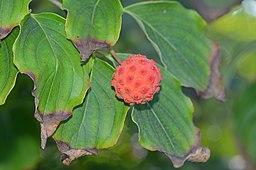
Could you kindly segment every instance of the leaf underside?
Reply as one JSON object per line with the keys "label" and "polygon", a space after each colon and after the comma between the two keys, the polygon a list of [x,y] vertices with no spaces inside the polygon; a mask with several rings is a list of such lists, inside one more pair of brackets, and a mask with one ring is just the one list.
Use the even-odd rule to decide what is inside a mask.
{"label": "leaf underside", "polygon": [[111,87],[111,81],[114,70],[112,67],[105,62],[99,59],[95,59],[91,74],[91,87],[86,96],[82,105],[74,109],[72,118],[66,122],[60,125],[53,137],[54,137],[59,149],[62,154],[62,160],[64,164],[70,164],[71,161],[81,156],[85,155],[96,154],[98,149],[102,149],[111,147],[116,143],[121,132],[124,124],[125,117],[129,107],[125,105],[122,101],[118,101],[113,90]]}
{"label": "leaf underside", "polygon": [[87,0],[79,1],[67,0],[63,0],[63,8],[68,11],[66,26],[67,37],[72,40],[80,52],[81,58],[83,62],[91,55],[93,51],[103,48],[108,48],[114,45],[117,41],[119,37],[121,26],[122,18],[122,13],[123,9],[119,0]]}
{"label": "leaf underside", "polygon": [[29,12],[28,6],[31,0],[11,0],[13,1],[7,0],[0,0],[0,39],[2,39],[6,37],[11,31],[12,29],[20,23],[24,16],[28,14]]}
{"label": "leaf underside", "polygon": [[65,20],[59,16],[51,13],[43,13],[39,14],[32,14],[25,17],[20,26],[21,28],[20,34],[17,39],[14,46],[14,62],[20,72],[29,75],[34,82],[34,89],[32,93],[35,98],[35,116],[41,125],[41,148],[45,147],[47,137],[51,136],[60,122],[68,118],[71,114],[74,107],[82,103],[84,97],[87,89],[89,88],[89,72],[87,66],[82,67],[80,64],[79,54],[71,42],[66,39],[65,28]]}
{"label": "leaf underside", "polygon": [[10,92],[13,88],[15,84],[16,79],[18,72],[18,71],[14,65],[13,62],[13,54],[12,50],[13,44],[18,34],[19,30],[18,28],[17,28],[12,31],[12,32],[8,37],[1,42],[0,47],[0,105],[2,105],[5,103],[6,99]]}
{"label": "leaf underside", "polygon": [[210,70],[208,55],[210,54],[211,48],[209,40],[205,35],[204,26],[205,28],[205,23],[201,17],[194,11],[183,8],[178,2],[157,1],[159,2],[144,2],[131,5],[125,8],[125,12],[132,16],[138,23],[156,50],[163,64],[176,78],[180,80],[183,85],[193,87],[200,90],[204,90],[207,86],[209,78]]}

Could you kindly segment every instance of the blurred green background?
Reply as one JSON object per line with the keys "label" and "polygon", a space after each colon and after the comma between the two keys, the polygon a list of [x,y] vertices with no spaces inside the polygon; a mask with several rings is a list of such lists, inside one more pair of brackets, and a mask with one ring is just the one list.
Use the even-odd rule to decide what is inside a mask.
{"label": "blurred green background", "polygon": [[[208,30],[209,37],[219,43],[221,48],[222,68],[226,93],[226,102],[221,102],[214,99],[203,100],[197,97],[194,89],[184,88],[184,93],[191,97],[195,107],[194,118],[194,122],[197,127],[201,129],[201,142],[203,146],[208,146],[211,150],[211,159],[206,163],[193,163],[187,162],[180,170],[241,170],[245,169],[252,170],[256,168],[256,148],[255,144],[256,138],[256,45],[256,37],[250,33],[251,39],[244,39],[236,32],[242,32],[246,34],[248,28],[256,29],[256,18],[250,18],[251,19],[246,26],[239,23],[249,18],[242,16],[238,22],[233,22],[234,17],[232,15],[221,22],[215,22],[216,19],[230,11],[233,6],[241,4],[239,0],[179,0],[185,7],[197,10],[205,20],[209,23]],[[15,88],[11,93],[5,105],[0,106],[0,170],[94,170],[167,170],[174,169],[170,160],[163,154],[159,152],[151,152],[146,150],[139,146],[137,136],[137,127],[131,120],[130,114],[128,114],[123,132],[119,140],[117,145],[107,150],[100,151],[98,156],[89,156],[80,158],[67,167],[61,163],[56,145],[52,139],[49,139],[46,150],[40,150],[40,133],[39,124],[33,116],[34,112],[34,100],[31,94],[33,87],[33,82],[27,76],[19,74]],[[136,23],[131,17],[125,14],[123,17],[123,22],[120,39],[114,48],[117,52],[136,53],[141,53],[158,60],[157,55],[150,43],[147,41],[145,36]],[[65,11],[62,11],[47,0],[33,0],[30,6],[33,13],[37,13],[45,11],[52,11],[64,16],[66,15]],[[139,1],[140,0],[122,0],[123,7]],[[222,28],[226,28],[226,32],[222,32]],[[231,27],[233,32],[229,31]],[[232,35],[226,35],[227,32]]]}

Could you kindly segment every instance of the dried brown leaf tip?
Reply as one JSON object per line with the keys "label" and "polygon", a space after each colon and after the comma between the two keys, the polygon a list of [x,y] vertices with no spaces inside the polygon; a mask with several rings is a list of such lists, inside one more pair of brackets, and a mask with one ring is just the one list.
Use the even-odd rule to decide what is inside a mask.
{"label": "dried brown leaf tip", "polygon": [[171,155],[166,154],[171,160],[175,168],[179,168],[183,166],[185,161],[187,160],[193,162],[207,162],[210,157],[210,149],[206,147],[199,147],[201,146],[193,148],[185,157],[178,157]]}
{"label": "dried brown leaf tip", "polygon": [[56,141],[57,145],[58,148],[61,153],[61,161],[62,161],[64,165],[68,166],[74,160],[80,157],[88,155],[96,155],[98,151],[98,150],[93,148],[83,149],[75,149],[70,147],[69,144],[58,140],[54,139]]}
{"label": "dried brown leaf tip", "polygon": [[12,28],[6,28],[0,27],[0,40],[3,39],[11,32]]}
{"label": "dried brown leaf tip", "polygon": [[86,61],[93,52],[100,49],[105,48],[110,48],[110,44],[105,41],[100,41],[93,39],[87,38],[89,39],[84,40],[80,39],[76,40],[73,41],[75,45],[79,51],[81,56],[81,60],[84,61]]}
{"label": "dried brown leaf tip", "polygon": [[187,158],[187,160],[191,161],[192,162],[207,162],[210,157],[210,149],[206,147],[196,147],[198,148],[194,148]]}
{"label": "dried brown leaf tip", "polygon": [[37,111],[35,114],[35,118],[40,122],[41,130],[41,147],[43,150],[46,146],[46,144],[48,137],[52,136],[53,132],[54,133],[61,121],[65,120],[69,117],[71,116],[71,112],[64,113],[66,112],[60,113],[55,113],[44,115],[40,113]]}
{"label": "dried brown leaf tip", "polygon": [[196,134],[197,138],[195,144],[191,147],[190,151],[185,155],[186,156],[180,157],[167,153],[165,153],[171,160],[175,168],[179,168],[183,166],[185,161],[187,160],[193,162],[207,162],[209,160],[210,156],[210,149],[206,147],[201,147],[200,144],[200,131],[197,127]]}
{"label": "dried brown leaf tip", "polygon": [[61,121],[65,120],[70,117],[72,113],[70,112],[65,112],[47,113],[49,114],[41,113],[39,110],[39,100],[36,94],[37,86],[37,82],[34,74],[30,72],[23,72],[23,73],[28,75],[33,81],[34,83],[34,87],[32,91],[32,95],[34,96],[35,104],[35,110],[34,117],[40,122],[41,130],[41,148],[44,149],[46,145],[47,139],[49,137],[53,134],[60,123]]}
{"label": "dried brown leaf tip", "polygon": [[214,42],[212,42],[213,52],[209,55],[210,67],[210,77],[207,88],[203,91],[199,91],[198,93],[202,98],[206,99],[211,97],[215,97],[217,99],[221,101],[225,101],[225,97],[224,86],[221,71],[221,59],[220,50],[218,44]]}

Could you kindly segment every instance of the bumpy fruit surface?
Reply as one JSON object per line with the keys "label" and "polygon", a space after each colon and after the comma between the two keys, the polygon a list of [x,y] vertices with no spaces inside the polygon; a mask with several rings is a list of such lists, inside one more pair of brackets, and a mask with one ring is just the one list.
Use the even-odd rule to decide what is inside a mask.
{"label": "bumpy fruit surface", "polygon": [[138,104],[144,104],[149,101],[152,100],[155,93],[159,92],[160,88],[160,82],[162,78],[160,70],[156,65],[155,61],[145,58],[147,57],[139,54],[137,55],[132,55],[125,60],[121,65],[116,67],[116,71],[113,75],[112,85],[115,89],[116,95],[119,99],[123,99],[127,103],[131,105]]}

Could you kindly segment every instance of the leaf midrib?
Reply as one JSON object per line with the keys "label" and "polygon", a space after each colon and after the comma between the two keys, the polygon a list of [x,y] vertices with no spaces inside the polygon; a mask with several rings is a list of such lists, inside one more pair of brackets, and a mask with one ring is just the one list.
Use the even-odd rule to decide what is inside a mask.
{"label": "leaf midrib", "polygon": [[[101,73],[98,69],[99,68],[95,67],[94,70],[98,71],[99,75],[100,73],[101,75],[101,76],[105,77],[106,81],[108,78],[105,74],[102,74]],[[102,90],[103,90],[105,94],[108,98],[110,101],[111,98],[109,94],[109,92],[108,94],[104,87],[103,86]],[[111,100],[113,105],[113,109],[115,112],[116,104],[113,100],[112,100]],[[97,140],[98,142],[98,136],[100,135],[98,135],[100,127],[98,125]],[[95,79],[94,81],[100,86],[101,84]],[[113,124],[112,124],[110,132],[114,131],[113,130]],[[103,112],[100,112],[100,116],[101,118],[101,113]],[[115,118],[117,116],[114,116],[114,120]],[[97,99],[97,95],[95,95],[96,97]],[[111,134],[112,133],[108,134],[111,135]],[[106,139],[108,137],[107,135]],[[103,142],[102,146],[104,144]]]}
{"label": "leaf midrib", "polygon": [[[172,43],[168,41],[169,40],[165,38],[164,35],[163,36],[160,32],[156,31],[156,29],[152,26],[151,25],[151,24],[146,21],[134,13],[130,11],[125,11],[128,13],[132,16],[134,16],[135,19],[143,22],[155,32],[166,42],[167,42],[168,46],[169,44],[171,48],[175,51],[177,51],[177,53],[185,59],[186,65],[187,63],[189,67],[188,61],[184,55],[180,52],[181,51],[177,49]],[[160,56],[161,58],[164,56]],[[163,64],[165,64],[164,62]]]}
{"label": "leaf midrib", "polygon": [[[168,117],[172,117],[170,118],[174,121],[172,122],[175,122],[176,128],[179,129],[180,132],[182,133],[186,140],[188,145],[192,144],[191,143],[188,136],[190,135],[185,134],[185,132],[181,126],[179,126],[181,123],[178,123],[174,118],[169,115],[171,114],[168,114]],[[162,105],[159,105],[159,107],[163,109],[166,113],[168,113],[168,109]],[[175,102],[172,102],[174,107],[175,107],[178,112],[180,111],[179,107],[175,104],[173,103]],[[184,124],[186,124],[185,120],[186,120],[184,116],[183,117],[183,113],[181,117],[182,118],[182,122]]]}
{"label": "leaf midrib", "polygon": [[148,106],[151,111],[160,125],[160,126],[164,132],[166,136],[168,139],[169,143],[170,143],[172,148],[175,150],[176,150],[176,149],[169,135],[164,127],[162,123],[158,117],[153,109],[149,103],[147,103]]}
{"label": "leaf midrib", "polygon": [[32,14],[31,16],[36,22],[41,29],[45,35],[46,38],[49,43],[51,50],[55,57],[53,58],[55,58],[55,62],[56,62],[54,75],[53,79],[51,83],[50,90],[47,96],[46,103],[44,108],[44,112],[43,110],[42,114],[45,114],[46,109],[49,101],[50,95],[52,91],[54,82],[59,68],[58,58],[54,51],[54,49],[51,43],[50,39],[47,34],[40,22],[35,18],[37,17],[32,17]]}
{"label": "leaf midrib", "polygon": [[[128,10],[125,10],[126,13],[129,14],[137,20],[137,22],[142,22],[142,24],[144,23],[146,25],[159,35],[169,46],[181,56],[182,56],[183,60],[190,69],[190,70],[194,70],[195,69],[191,68],[190,62],[188,62],[187,58],[183,55],[181,51],[177,49],[174,45],[165,38],[160,32],[156,31],[156,29],[149,23],[134,13]],[[165,64],[164,59],[162,53],[163,52],[159,53],[160,58],[163,65],[166,66],[166,62]],[[149,37],[147,32],[146,31],[145,29],[145,33],[150,41],[154,42],[155,46],[156,44],[158,48],[159,48],[159,45],[158,45]],[[202,81],[198,79],[198,76],[194,76],[195,80],[196,78],[198,82],[200,82]],[[193,81],[194,80],[189,79],[189,83],[194,84]],[[204,88],[200,87],[198,88],[202,89]]]}
{"label": "leaf midrib", "polygon": [[[90,94],[89,94],[92,89],[89,89],[87,92],[86,96],[83,98],[87,101],[84,102],[86,102],[84,106],[85,109],[84,109],[81,123],[80,124],[77,134],[77,136],[75,146],[77,149],[78,145],[78,144],[80,137],[81,130],[85,121],[85,117],[87,112],[88,106],[87,108],[90,97]],[[92,78],[94,73],[93,74],[93,70],[92,68],[90,78],[90,82],[92,82]],[[94,60],[93,63],[94,65]]]}
{"label": "leaf midrib", "polygon": [[93,27],[93,25],[95,14],[96,9],[100,1],[101,0],[97,0],[97,1],[94,6],[91,18],[90,23],[90,25],[87,38],[89,38]]}

